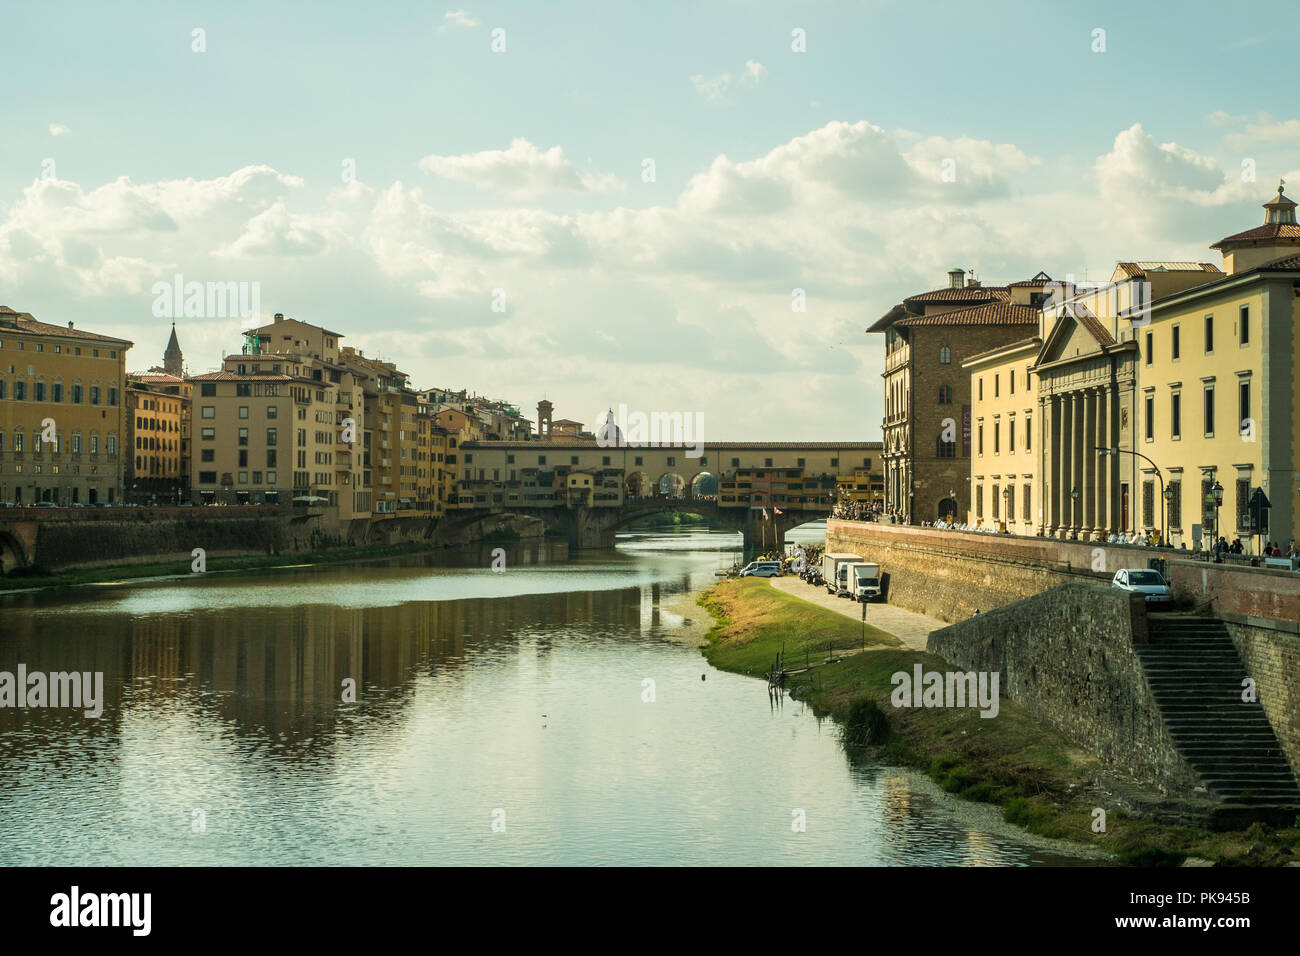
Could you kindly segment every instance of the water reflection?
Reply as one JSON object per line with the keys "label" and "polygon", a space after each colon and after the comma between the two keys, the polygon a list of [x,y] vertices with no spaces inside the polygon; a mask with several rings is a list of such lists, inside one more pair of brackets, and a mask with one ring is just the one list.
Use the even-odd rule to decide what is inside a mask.
{"label": "water reflection", "polygon": [[[691,863],[1019,863],[1053,861],[1033,849],[962,826],[888,770],[846,762],[834,724],[813,719],[803,704],[778,697],[762,708],[763,682],[709,670],[695,650],[673,638],[686,624],[691,593],[708,583],[739,538],[696,533],[630,538],[621,550],[572,558],[547,542],[509,550],[506,574],[493,574],[488,549],[382,562],[0,597],[0,669],[103,671],[104,716],[91,720],[72,710],[0,710],[0,861],[8,863]],[[807,832],[792,832],[791,813],[806,812]],[[341,699],[345,680],[356,681],[356,703]],[[490,828],[498,808],[508,822],[504,834]]]}

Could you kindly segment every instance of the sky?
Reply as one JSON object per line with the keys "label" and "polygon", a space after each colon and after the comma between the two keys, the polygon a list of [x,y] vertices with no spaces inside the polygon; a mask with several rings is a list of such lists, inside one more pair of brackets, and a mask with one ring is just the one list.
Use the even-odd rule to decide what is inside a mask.
{"label": "sky", "polygon": [[[880,441],[882,341],[863,330],[904,296],[943,286],[955,265],[991,283],[1047,274],[1104,280],[1118,260],[1219,260],[1210,243],[1259,223],[1281,177],[1300,195],[1297,26],[1288,4],[659,2],[234,3],[6,4],[0,11],[7,61],[0,99],[7,141],[0,153],[0,303],[45,320],[131,339],[130,369],[159,365],[173,319],[157,284],[237,282],[267,321],[276,312],[343,332],[345,344],[399,364],[416,387],[462,388],[519,404],[531,418],[541,397],[555,402],[555,416],[592,423],[605,408],[703,414],[706,440]],[[241,318],[204,309],[174,317],[189,371],[202,374],[240,346]]]}

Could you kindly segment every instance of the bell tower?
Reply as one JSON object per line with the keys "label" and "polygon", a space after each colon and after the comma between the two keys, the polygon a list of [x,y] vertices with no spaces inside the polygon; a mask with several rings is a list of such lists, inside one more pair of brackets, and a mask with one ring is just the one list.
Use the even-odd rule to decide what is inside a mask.
{"label": "bell tower", "polygon": [[537,406],[537,428],[539,440],[551,440],[551,426],[553,410],[553,403],[548,400],[542,399]]}
{"label": "bell tower", "polygon": [[163,366],[165,371],[169,374],[178,377],[183,377],[183,357],[176,333],[175,324],[173,320],[170,338],[165,350]]}

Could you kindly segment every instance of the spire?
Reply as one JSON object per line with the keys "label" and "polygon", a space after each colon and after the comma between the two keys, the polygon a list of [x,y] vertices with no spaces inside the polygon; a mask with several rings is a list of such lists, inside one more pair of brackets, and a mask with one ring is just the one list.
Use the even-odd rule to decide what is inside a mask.
{"label": "spire", "polygon": [[183,377],[183,355],[177,337],[174,319],[173,322],[170,337],[164,353],[164,359],[163,366],[167,373],[179,377]]}

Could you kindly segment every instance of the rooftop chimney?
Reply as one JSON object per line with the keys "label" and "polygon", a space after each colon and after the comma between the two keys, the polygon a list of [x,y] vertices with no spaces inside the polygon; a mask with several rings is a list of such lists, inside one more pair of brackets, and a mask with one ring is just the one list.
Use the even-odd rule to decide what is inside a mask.
{"label": "rooftop chimney", "polygon": [[68,327],[69,331],[74,329],[74,324],[71,320],[68,323]]}
{"label": "rooftop chimney", "polygon": [[979,288],[980,284],[979,280],[972,278],[968,278],[966,281],[966,288]]}
{"label": "rooftop chimney", "polygon": [[278,323],[279,322],[283,321],[284,317],[283,313],[274,313],[274,322]]}
{"label": "rooftop chimney", "polygon": [[954,268],[948,271],[950,289],[958,289],[962,288],[964,274],[964,270],[960,268]]}

